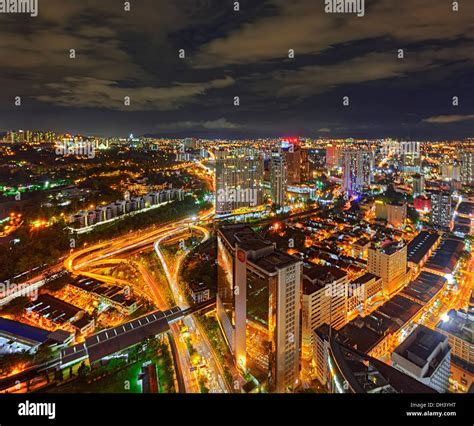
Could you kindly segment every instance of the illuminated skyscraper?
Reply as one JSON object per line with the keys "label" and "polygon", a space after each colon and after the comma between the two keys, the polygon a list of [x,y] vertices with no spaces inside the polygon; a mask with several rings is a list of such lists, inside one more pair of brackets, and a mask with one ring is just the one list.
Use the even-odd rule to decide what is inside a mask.
{"label": "illuminated skyscraper", "polygon": [[345,193],[354,194],[362,193],[365,188],[369,187],[372,181],[374,162],[373,151],[366,149],[350,149],[343,152],[343,186]]}
{"label": "illuminated skyscraper", "polygon": [[340,152],[338,147],[334,145],[328,145],[326,149],[326,165],[328,169],[330,169],[338,166],[339,160]]}
{"label": "illuminated skyscraper", "polygon": [[310,171],[309,150],[307,149],[301,149],[301,182],[307,182],[311,179]]}
{"label": "illuminated skyscraper", "polygon": [[232,153],[219,153],[216,160],[216,214],[223,214],[230,213],[234,210],[243,207],[254,207],[263,203],[263,191],[262,187],[263,171],[263,159],[259,157],[238,156]]}
{"label": "illuminated skyscraper", "polygon": [[474,149],[466,149],[461,151],[460,155],[461,165],[461,181],[464,185],[468,185],[473,186],[474,184]]}
{"label": "illuminated skyscraper", "polygon": [[300,347],[300,306],[302,271],[302,261],[276,249],[274,244],[264,240],[249,227],[240,225],[229,225],[218,230],[218,280],[217,311],[218,319],[230,349],[234,356],[239,367],[247,371],[272,392],[290,392],[297,384],[299,373]]}
{"label": "illuminated skyscraper", "polygon": [[453,215],[451,200],[451,196],[449,192],[443,191],[436,191],[431,194],[431,223],[436,227],[440,229],[449,229],[451,226]]}
{"label": "illuminated skyscraper", "polygon": [[282,154],[281,150],[272,152],[272,156],[270,162],[270,174],[271,194],[272,200],[274,204],[280,206],[284,206],[286,201],[287,181],[287,165],[285,156]]}
{"label": "illuminated skyscraper", "polygon": [[282,141],[282,148],[286,159],[287,167],[287,181],[289,185],[301,184],[301,169],[302,155],[301,148],[299,140],[295,138],[292,138],[287,140]]}

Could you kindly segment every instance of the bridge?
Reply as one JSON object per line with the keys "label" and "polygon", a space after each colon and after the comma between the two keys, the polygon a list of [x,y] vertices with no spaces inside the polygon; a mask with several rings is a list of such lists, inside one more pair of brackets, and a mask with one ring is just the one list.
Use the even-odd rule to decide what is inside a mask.
{"label": "bridge", "polygon": [[165,311],[158,310],[117,326],[100,332],[86,338],[85,342],[80,343],[70,347],[61,350],[59,362],[60,367],[63,368],[86,359],[93,363],[103,358],[135,345],[149,338],[169,331],[170,325],[194,313],[212,308],[216,304],[215,298],[183,310],[177,306]]}

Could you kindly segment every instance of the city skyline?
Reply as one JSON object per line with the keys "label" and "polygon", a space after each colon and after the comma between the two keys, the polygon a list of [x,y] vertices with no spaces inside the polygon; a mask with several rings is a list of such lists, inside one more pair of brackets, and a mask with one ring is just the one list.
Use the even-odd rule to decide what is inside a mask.
{"label": "city skyline", "polygon": [[474,19],[474,0],[0,0],[0,275],[0,398],[3,420],[11,424],[50,421],[57,423],[140,424],[144,418],[165,424],[293,424],[308,423],[385,424],[464,424],[472,412],[469,396],[474,392]]}
{"label": "city skyline", "polygon": [[[460,2],[458,11],[450,2],[415,0],[409,4],[397,5],[387,0],[365,1],[365,16],[325,13],[324,3],[304,0],[289,3],[281,0],[228,2],[210,1],[198,4],[189,0],[153,3],[149,1],[131,2],[129,12],[123,2],[59,1],[39,2],[38,17],[2,15],[1,49],[7,59],[0,75],[0,83],[4,89],[0,98],[0,130],[50,128],[60,132],[95,134],[102,136],[151,135],[158,137],[257,138],[284,135],[343,138],[457,139],[471,137],[474,108],[472,99],[473,46],[472,3]],[[21,97],[21,106],[15,106],[16,96]],[[349,106],[342,104],[347,95]],[[235,97],[239,97],[239,106],[235,106]]]}

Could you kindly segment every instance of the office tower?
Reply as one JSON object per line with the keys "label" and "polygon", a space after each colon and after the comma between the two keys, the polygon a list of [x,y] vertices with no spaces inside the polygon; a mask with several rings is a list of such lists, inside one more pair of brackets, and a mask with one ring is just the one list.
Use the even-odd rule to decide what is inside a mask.
{"label": "office tower", "polygon": [[338,329],[345,325],[347,321],[348,285],[348,277],[346,272],[336,267],[314,265],[310,268],[305,268],[303,274],[302,317],[302,352],[304,358],[311,358],[312,354],[313,338],[313,330],[324,323],[331,324],[333,328]]}
{"label": "office tower", "polygon": [[304,183],[308,182],[311,178],[310,170],[309,151],[308,149],[301,149],[301,182]]}
{"label": "office tower", "polygon": [[345,192],[351,194],[357,194],[363,192],[365,188],[369,187],[372,181],[374,162],[373,151],[366,149],[351,149],[343,151],[343,187]]}
{"label": "office tower", "polygon": [[449,192],[443,191],[436,191],[431,194],[431,224],[437,228],[446,230],[450,229],[453,215],[451,200],[451,196]]}
{"label": "office tower", "polygon": [[369,248],[368,255],[368,272],[373,274],[382,278],[382,286],[384,294],[389,296],[398,291],[401,287],[407,283],[408,276],[407,271],[407,246],[402,242],[391,242],[383,245],[379,244],[374,244]]}
{"label": "office tower", "polygon": [[465,149],[460,152],[461,170],[461,182],[465,185],[474,186],[474,149]]}
{"label": "office tower", "polygon": [[302,156],[300,143],[298,139],[291,139],[282,141],[282,150],[283,150],[287,165],[287,181],[289,185],[295,185],[301,183],[301,162]]}
{"label": "office tower", "polygon": [[297,384],[299,373],[300,343],[300,309],[302,261],[276,249],[274,244],[266,241],[247,226],[239,225],[230,225],[218,229],[218,271],[217,316],[229,347],[239,367],[248,372],[270,391],[277,392],[291,391]]}
{"label": "office tower", "polygon": [[326,166],[329,170],[330,169],[338,166],[339,162],[339,158],[340,154],[339,149],[336,145],[328,145],[326,149]]}
{"label": "office tower", "polygon": [[413,196],[415,197],[424,195],[425,191],[425,180],[423,175],[419,174],[414,174],[412,178],[413,179],[412,192]]}
{"label": "office tower", "polygon": [[216,160],[216,214],[226,214],[230,213],[236,209],[244,207],[254,207],[263,203],[263,191],[262,187],[263,171],[263,159],[259,157],[255,157],[237,156],[232,153],[219,154]]}
{"label": "office tower", "polygon": [[287,169],[286,158],[282,153],[280,149],[279,151],[273,151],[270,161],[270,176],[271,194],[272,200],[274,205],[280,206],[284,206],[286,203],[287,179]]}
{"label": "office tower", "polygon": [[406,340],[402,343],[392,352],[391,359],[391,365],[398,370],[410,376],[441,393],[447,393],[449,384],[451,357],[451,349],[448,343],[448,337],[438,332],[431,330],[423,325],[419,325]]}

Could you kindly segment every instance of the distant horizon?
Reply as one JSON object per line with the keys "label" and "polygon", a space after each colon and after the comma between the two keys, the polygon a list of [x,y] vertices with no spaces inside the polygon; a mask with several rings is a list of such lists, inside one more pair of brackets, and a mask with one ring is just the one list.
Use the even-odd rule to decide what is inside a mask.
{"label": "distant horizon", "polygon": [[51,132],[57,134],[69,134],[73,136],[97,137],[102,138],[129,139],[130,135],[134,135],[135,138],[164,139],[182,139],[191,138],[213,140],[218,140],[241,141],[252,139],[259,140],[284,139],[290,137],[295,137],[300,139],[343,140],[353,139],[355,141],[361,141],[366,140],[370,141],[390,139],[395,140],[415,140],[421,142],[459,142],[474,139],[474,135],[459,138],[451,137],[440,139],[434,139],[392,136],[359,137],[347,136],[320,135],[314,136],[301,135],[281,136],[253,136],[231,137],[222,135],[213,137],[194,134],[170,135],[149,134],[131,134],[116,136],[104,136],[100,134],[80,132],[76,132],[47,129],[10,129],[8,130],[0,130],[0,138],[4,138],[11,131],[16,132],[25,131],[38,132]]}

